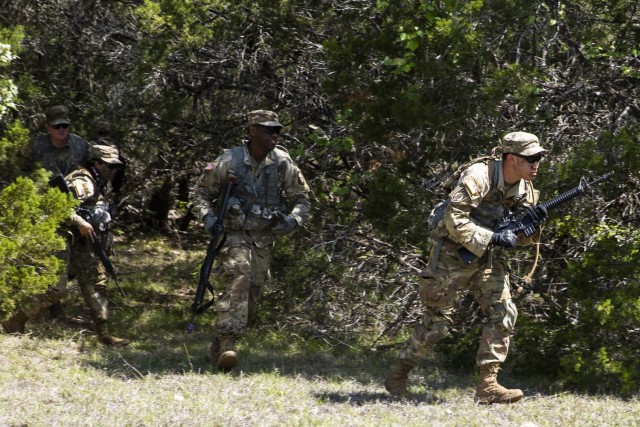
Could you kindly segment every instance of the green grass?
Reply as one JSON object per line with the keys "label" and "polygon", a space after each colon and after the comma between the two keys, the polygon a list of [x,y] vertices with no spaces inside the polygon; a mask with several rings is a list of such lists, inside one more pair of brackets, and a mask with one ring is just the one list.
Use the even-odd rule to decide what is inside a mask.
{"label": "green grass", "polygon": [[[230,375],[215,373],[203,359],[210,338],[208,325],[214,317],[210,311],[199,317],[194,334],[187,338],[186,333],[195,275],[202,257],[200,242],[176,248],[172,241],[136,239],[122,244],[115,260],[127,297],[124,301],[113,289],[112,329],[113,333],[135,340],[127,349],[112,349],[99,344],[86,326],[42,320],[28,323],[28,333],[22,336],[0,335],[0,426],[425,426],[640,426],[640,400],[625,400],[611,396],[589,396],[566,393],[549,393],[547,387],[530,379],[516,379],[505,373],[500,376],[504,385],[523,387],[526,399],[513,405],[478,406],[473,402],[474,376],[443,370],[437,360],[427,361],[411,373],[411,399],[399,401],[389,398],[382,385],[385,373],[397,350],[379,351],[356,347],[350,348],[325,339],[305,337],[284,324],[258,324],[239,341],[240,366]],[[69,315],[82,315],[84,310],[76,291],[71,292],[65,303]]]}

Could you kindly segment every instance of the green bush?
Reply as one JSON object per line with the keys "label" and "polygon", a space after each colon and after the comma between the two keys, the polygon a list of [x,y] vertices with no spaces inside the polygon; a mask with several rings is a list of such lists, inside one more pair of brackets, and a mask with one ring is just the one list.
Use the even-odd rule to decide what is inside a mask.
{"label": "green bush", "polygon": [[11,313],[15,308],[33,295],[44,291],[47,287],[56,283],[63,267],[63,263],[55,257],[55,252],[64,248],[64,240],[56,231],[61,223],[69,216],[75,203],[72,198],[56,189],[47,188],[46,175],[42,174],[35,182],[28,178],[21,177],[0,192],[0,314]]}

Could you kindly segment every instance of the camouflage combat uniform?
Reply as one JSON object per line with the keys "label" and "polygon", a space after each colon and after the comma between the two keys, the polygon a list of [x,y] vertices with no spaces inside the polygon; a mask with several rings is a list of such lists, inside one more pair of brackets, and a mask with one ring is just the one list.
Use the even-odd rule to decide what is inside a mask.
{"label": "camouflage combat uniform", "polygon": [[[436,206],[429,220],[431,228],[429,266],[420,276],[419,294],[425,310],[423,321],[415,328],[386,377],[385,387],[390,394],[403,397],[408,395],[407,384],[409,372],[433,350],[434,346],[449,334],[460,293],[469,291],[478,302],[482,312],[489,317],[483,327],[476,361],[480,371],[476,390],[476,402],[484,404],[517,402],[524,396],[521,390],[504,388],[496,381],[500,365],[507,357],[511,335],[517,319],[517,310],[511,298],[509,278],[502,248],[531,244],[539,235],[539,225],[546,216],[546,207],[537,205],[539,194],[527,178],[536,176],[543,149],[535,135],[525,132],[512,132],[502,138],[502,158],[483,157],[462,167],[457,182],[446,201]],[[511,229],[494,233],[504,216],[525,209],[535,221],[529,237],[515,235]],[[508,170],[511,185],[506,184],[504,174]]]}
{"label": "camouflage combat uniform", "polygon": [[310,209],[309,188],[300,170],[284,149],[277,147],[259,164],[250,156],[248,145],[245,144],[225,151],[214,163],[208,164],[197,185],[195,205],[201,219],[210,214],[216,214],[219,210],[217,203],[228,177],[235,176],[236,180],[233,197],[229,202],[224,224],[227,237],[218,259],[218,268],[225,286],[223,296],[217,300],[217,317],[214,327],[215,334],[237,336],[245,332],[249,320],[255,312],[257,303],[267,278],[275,236],[271,229],[274,224],[276,211],[288,213],[300,227],[308,217]]}
{"label": "camouflage combat uniform", "polygon": [[[79,227],[85,220],[75,212],[71,218],[71,229],[73,233],[73,241],[70,252],[69,274],[77,279],[84,300],[90,310],[92,318],[95,323],[107,322],[108,318],[108,301],[106,297],[106,292],[108,279],[104,267],[99,259],[93,254],[92,245],[89,239],[81,236],[78,231]],[[89,211],[92,219],[91,223],[107,254],[113,253],[113,236],[109,228],[114,210],[108,197],[110,187],[109,183],[103,184],[98,177],[85,168],[79,168],[67,176],[66,180],[73,195],[81,202],[80,208]]]}
{"label": "camouflage combat uniform", "polygon": [[35,137],[32,143],[32,160],[51,172],[55,175],[59,174],[66,176],[87,161],[89,152],[89,143],[79,136],[74,134],[69,135],[68,146],[61,148],[57,148],[53,146],[50,140],[50,136],[46,134],[42,134]]}
{"label": "camouflage combat uniform", "polygon": [[[77,135],[70,133],[67,147],[57,148],[52,145],[49,134],[43,134],[35,137],[32,142],[31,149],[31,158],[34,164],[38,163],[53,174],[65,176],[87,162],[89,154],[89,143]],[[50,288],[43,294],[36,296],[22,309],[29,319],[37,317],[43,310],[59,303],[67,289],[68,283],[68,274],[66,270],[59,277],[58,283]],[[63,261],[66,267],[70,263],[70,247],[72,237],[68,230],[60,229],[58,232],[65,241],[66,248],[56,253],[56,257]]]}
{"label": "camouflage combat uniform", "polygon": [[[427,269],[420,281],[420,297],[425,309],[423,323],[416,328],[401,352],[400,358],[416,364],[429,353],[435,344],[447,336],[460,292],[468,290],[479,303],[483,312],[489,315],[489,321],[484,325],[476,361],[478,366],[495,362],[503,362],[508,354],[509,336],[515,325],[517,310],[511,299],[509,279],[503,257],[503,249],[490,245],[491,237],[500,220],[511,210],[517,211],[521,206],[537,204],[539,194],[530,181],[521,180],[509,188],[505,187],[500,160],[491,160],[473,164],[464,171],[450,195],[450,202],[445,211],[444,218],[439,221],[430,237],[432,259],[440,245],[440,251],[435,269]],[[463,246],[479,258],[465,267],[456,251]],[[530,243],[520,238],[518,245]]]}

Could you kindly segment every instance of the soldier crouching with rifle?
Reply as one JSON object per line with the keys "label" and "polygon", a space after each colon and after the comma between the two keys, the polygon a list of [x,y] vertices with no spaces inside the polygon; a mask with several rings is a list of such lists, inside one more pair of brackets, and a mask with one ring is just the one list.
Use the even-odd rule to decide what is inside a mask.
{"label": "soldier crouching with rifle", "polygon": [[[510,338],[516,322],[517,310],[510,293],[509,275],[502,257],[506,255],[502,249],[531,243],[547,211],[544,205],[537,205],[539,194],[533,185],[544,150],[535,135],[524,132],[514,132],[503,136],[501,147],[502,156],[480,158],[463,166],[460,175],[447,200],[436,208],[429,222],[432,227],[429,266],[421,275],[419,292],[425,312],[422,324],[417,326],[401,351],[399,359],[392,367],[385,380],[386,391],[395,396],[407,396],[408,373],[432,351],[435,345],[448,335],[456,302],[462,291],[468,290],[479,303],[482,310],[489,318],[483,327],[476,362],[479,368],[479,378],[476,390],[476,402],[483,404],[517,402],[524,396],[520,389],[505,389],[497,381],[497,374],[508,353]],[[529,238],[519,238],[513,230],[494,231],[511,211],[526,211],[530,220]]]}
{"label": "soldier crouching with rifle", "polygon": [[[79,167],[64,178],[60,175],[51,182],[63,191],[69,191],[82,203],[70,219],[68,227],[73,236],[70,247],[67,267],[69,275],[77,279],[84,299],[89,308],[98,340],[106,345],[117,346],[129,345],[129,340],[116,337],[109,334],[107,325],[108,321],[108,301],[106,297],[107,272],[117,281],[113,268],[106,254],[112,250],[113,237],[108,228],[113,212],[108,198],[110,187],[109,183],[122,163],[118,158],[118,149],[109,146],[93,145],[89,151],[89,159],[86,165]],[[23,333],[26,321],[35,318],[43,311],[59,301],[66,291],[66,285],[64,289],[51,289],[44,294],[36,296],[27,306],[20,310],[12,317],[2,323],[5,330],[10,333]]]}
{"label": "soldier crouching with rifle", "polygon": [[[213,328],[213,338],[206,357],[216,369],[227,372],[234,368],[238,361],[236,344],[237,338],[245,332],[249,321],[255,314],[258,300],[267,278],[274,243],[277,236],[292,232],[303,225],[310,213],[309,188],[301,172],[284,148],[277,146],[278,136],[283,127],[274,111],[258,110],[248,113],[248,142],[227,150],[212,163],[208,164],[197,185],[195,205],[209,235],[220,237],[223,226],[225,237],[219,244],[218,263],[224,288],[223,296],[216,303],[216,318]],[[193,309],[194,315],[200,312],[198,308],[208,277],[203,277],[202,271],[209,273],[205,265],[201,271],[201,278]]]}

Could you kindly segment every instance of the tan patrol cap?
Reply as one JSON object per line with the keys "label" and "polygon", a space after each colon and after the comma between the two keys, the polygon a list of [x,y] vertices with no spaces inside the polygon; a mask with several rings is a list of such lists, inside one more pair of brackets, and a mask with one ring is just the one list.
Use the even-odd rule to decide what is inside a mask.
{"label": "tan patrol cap", "polygon": [[266,110],[255,110],[247,113],[248,123],[249,126],[254,125],[280,127],[284,126],[278,121],[278,117],[276,113],[272,111]]}
{"label": "tan patrol cap", "polygon": [[502,139],[502,150],[503,154],[511,153],[526,156],[530,156],[547,151],[541,147],[539,143],[538,137],[530,133],[518,131],[519,132],[512,132],[505,135]]}
{"label": "tan patrol cap", "polygon": [[92,160],[100,160],[106,163],[111,164],[123,164],[119,159],[119,153],[117,148],[112,146],[100,145],[92,145],[90,149],[89,158]]}

